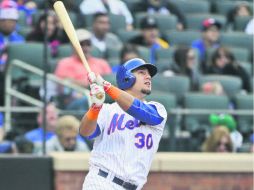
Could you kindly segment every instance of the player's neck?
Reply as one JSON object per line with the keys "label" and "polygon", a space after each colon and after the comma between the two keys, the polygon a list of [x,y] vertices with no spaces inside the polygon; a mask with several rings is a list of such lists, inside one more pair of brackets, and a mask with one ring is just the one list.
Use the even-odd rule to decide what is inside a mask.
{"label": "player's neck", "polygon": [[136,98],[142,101],[146,100],[144,99],[146,95],[140,92],[140,93],[135,92],[131,90],[126,90],[126,92],[127,92]]}

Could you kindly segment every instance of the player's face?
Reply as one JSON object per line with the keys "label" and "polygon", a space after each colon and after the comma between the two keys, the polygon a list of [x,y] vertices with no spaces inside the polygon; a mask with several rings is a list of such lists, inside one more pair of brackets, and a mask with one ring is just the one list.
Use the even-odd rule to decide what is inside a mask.
{"label": "player's face", "polygon": [[143,68],[138,69],[134,71],[133,72],[134,76],[136,77],[136,81],[133,87],[133,91],[134,90],[139,93],[146,94],[144,95],[149,95],[151,92],[152,85],[151,80],[151,76],[148,70],[148,69],[143,67]]}

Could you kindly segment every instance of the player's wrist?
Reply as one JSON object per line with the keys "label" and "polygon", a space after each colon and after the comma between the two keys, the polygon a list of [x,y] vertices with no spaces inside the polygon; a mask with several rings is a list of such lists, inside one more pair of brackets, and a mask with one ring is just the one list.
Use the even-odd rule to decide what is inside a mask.
{"label": "player's wrist", "polygon": [[86,116],[89,120],[93,121],[97,120],[99,113],[102,107],[102,105],[99,106],[95,104],[92,104],[92,105],[86,114]]}
{"label": "player's wrist", "polygon": [[109,87],[105,90],[105,87],[104,89],[106,93],[114,100],[118,99],[121,93],[121,90],[118,88],[112,85],[109,86],[111,87]]}

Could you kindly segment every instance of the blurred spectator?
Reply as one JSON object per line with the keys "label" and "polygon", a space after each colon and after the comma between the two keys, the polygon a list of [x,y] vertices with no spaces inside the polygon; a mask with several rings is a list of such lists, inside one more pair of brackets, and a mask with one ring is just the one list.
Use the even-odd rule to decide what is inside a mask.
{"label": "blurred spectator", "polygon": [[243,137],[241,133],[237,130],[237,123],[236,121],[231,115],[227,114],[215,115],[217,114],[211,114],[209,117],[209,121],[212,127],[220,126],[224,126],[227,127],[230,133],[231,140],[233,144],[233,151],[236,152],[242,147],[243,141]]}
{"label": "blurred spectator", "polygon": [[[34,149],[33,151],[34,153],[38,153],[42,152],[43,134],[43,125],[42,127],[43,121],[43,112],[40,112],[37,118],[38,128],[32,130],[25,133],[25,135],[24,135],[26,139],[31,141],[34,145]],[[45,130],[46,136],[46,141],[52,138],[55,134],[56,125],[58,117],[58,112],[54,104],[53,103],[49,103],[46,108],[46,132]]]}
{"label": "blurred spectator", "polygon": [[[65,35],[64,36],[62,32],[63,32],[61,28],[58,27],[58,20],[56,15],[53,11],[49,11],[47,14],[43,14],[39,17],[38,21],[32,31],[27,35],[26,40],[28,41],[39,42],[43,43],[45,39],[44,39],[47,32],[47,39],[49,43],[51,50],[52,57],[57,55],[58,46],[62,43],[64,43],[67,41]],[[46,25],[46,19],[47,21],[47,30],[45,29]]]}
{"label": "blurred spectator", "polygon": [[56,131],[56,136],[52,137],[46,144],[47,152],[52,152],[56,151],[60,152],[67,151],[84,151],[88,152],[89,151],[89,147],[87,146],[83,140],[81,140],[78,134],[80,121],[71,115],[66,115],[61,117],[60,117],[58,121],[57,120]]}
{"label": "blurred spectator", "polygon": [[4,94],[5,94],[4,90],[5,78],[5,73],[6,63],[8,56],[6,49],[9,43],[20,43],[24,42],[24,37],[19,34],[18,33],[16,29],[17,23],[19,16],[16,2],[9,0],[2,0],[0,4],[0,87],[0,94],[2,95],[0,99],[0,105],[3,105],[4,99],[3,93]]}
{"label": "blurred spectator", "polygon": [[223,95],[225,94],[223,87],[220,82],[216,81],[212,81],[214,82],[207,82],[202,85],[201,89],[203,93],[208,94]]}
{"label": "blurred spectator", "polygon": [[[172,70],[175,74],[178,74],[188,76],[191,82],[191,90],[198,90],[198,86],[199,82],[200,74],[198,70],[198,63],[197,61],[198,59],[195,52],[193,48],[186,46],[179,46],[175,51],[173,56],[174,60],[174,64]],[[165,71],[164,74],[165,75],[166,75]]]}
{"label": "blurred spectator", "polygon": [[248,23],[245,29],[245,33],[250,34],[248,35],[253,35],[254,33],[254,18],[252,18]]}
{"label": "blurred spectator", "polygon": [[4,116],[2,112],[0,112],[0,142],[3,140],[4,136]]}
{"label": "blurred spectator", "polygon": [[212,54],[210,66],[209,64],[207,72],[209,74],[214,74],[231,75],[235,76],[240,77],[242,81],[243,89],[244,89],[249,92],[250,90],[250,79],[248,75],[241,65],[239,65],[232,52],[230,52],[230,50],[224,47],[219,47],[221,48],[216,49],[214,53]]}
{"label": "blurred spectator", "polygon": [[155,64],[156,58],[156,50],[162,48],[169,48],[169,44],[158,35],[160,35],[159,32],[157,23],[154,17],[150,16],[147,16],[142,19],[140,23],[140,27],[142,31],[142,33],[141,35],[134,38],[130,39],[129,43],[130,43],[146,47],[150,49],[150,63]]}
{"label": "blurred spectator", "polygon": [[27,153],[25,154],[33,153],[34,143],[29,140],[28,140],[23,136],[17,136],[13,141],[7,140],[0,142],[0,153],[10,153],[14,154],[21,153]]}
{"label": "blurred spectator", "polygon": [[143,0],[139,11],[146,12],[149,14],[157,14],[168,15],[172,14],[176,16],[178,20],[177,27],[178,30],[183,30],[185,27],[186,26],[184,14],[172,3],[170,1],[164,0]]}
{"label": "blurred spectator", "polygon": [[128,30],[132,30],[133,28],[133,18],[128,8],[125,3],[121,0],[92,0],[94,1],[88,0],[83,0],[83,1],[80,5],[80,9],[82,14],[86,15],[87,14],[94,14],[98,12],[115,14],[116,15],[121,15],[125,16],[126,24],[126,29]]}
{"label": "blurred spectator", "polygon": [[6,47],[9,43],[17,43],[24,42],[24,39],[16,30],[17,21],[19,17],[19,15],[16,2],[11,0],[3,0],[0,5],[0,72],[3,72],[7,58]]}
{"label": "blurred spectator", "polygon": [[92,35],[91,42],[92,40],[92,45],[96,47],[105,55],[106,51],[109,49],[114,48],[119,49],[122,47],[122,43],[119,39],[115,34],[109,32],[110,28],[110,22],[109,17],[107,13],[96,13],[94,16],[92,30]]}
{"label": "blurred spectator", "polygon": [[35,2],[31,0],[17,0],[18,8],[19,11],[23,11],[25,14],[26,19],[26,23],[28,26],[32,26],[33,22],[33,13],[34,15],[37,11],[37,6],[36,2]]}
{"label": "blurred spectator", "polygon": [[216,152],[220,153],[233,152],[233,143],[232,143],[229,130],[224,126],[218,126],[214,128],[213,129],[211,133],[207,138],[203,144],[202,147],[202,151],[205,152]]}
{"label": "blurred spectator", "polygon": [[192,47],[197,49],[199,53],[199,59],[201,63],[201,68],[203,72],[206,69],[205,60],[205,58],[206,52],[208,48],[218,48],[219,46],[219,39],[220,35],[221,23],[213,18],[207,18],[209,19],[205,19],[202,23],[202,38],[194,41],[192,43]]}
{"label": "blurred spectator", "polygon": [[34,146],[33,142],[27,139],[23,136],[19,136],[15,138],[13,146],[13,152],[16,153],[24,153],[28,154],[33,153],[34,147]]}
{"label": "blurred spectator", "polygon": [[3,141],[1,142],[0,143],[0,153],[14,153],[13,147],[13,143],[10,141]]}
{"label": "blurred spectator", "polygon": [[120,55],[120,64],[112,67],[113,74],[114,73],[116,73],[120,65],[124,64],[127,61],[134,58],[139,58],[140,56],[138,50],[136,46],[132,44],[126,44],[126,46],[125,44],[121,50]]}
{"label": "blurred spectator", "polygon": [[[58,77],[63,78],[67,78],[71,80],[75,83],[82,86],[88,86],[87,76],[87,72],[83,65],[83,64],[80,59],[76,52],[74,51],[72,56],[62,59],[57,65],[57,67],[55,73]],[[92,71],[98,74],[103,75],[109,74],[111,73],[111,69],[109,65],[104,59],[96,58],[91,55],[91,47],[92,49],[91,38],[92,36],[90,32],[84,29],[79,29],[75,32],[77,32],[78,39],[82,47],[82,49],[84,53],[90,67]]]}
{"label": "blurred spectator", "polygon": [[[79,57],[75,51],[73,51],[73,55],[69,57],[64,58],[58,62],[55,72],[55,75],[60,78],[69,80],[74,83],[81,86],[87,87],[88,85],[87,71]],[[75,32],[77,32],[78,39],[80,43],[88,63],[92,71],[103,76],[104,75],[111,74],[112,72],[110,65],[104,59],[96,58],[91,55],[92,46],[91,41],[91,36],[92,36],[90,32],[84,29],[79,29]],[[63,88],[59,86],[58,90],[58,94],[65,96],[63,104],[64,104],[66,109],[71,109],[77,105],[79,106],[81,110],[86,110],[88,105],[86,97],[83,97],[78,93],[68,90],[68,88]]]}
{"label": "blurred spectator", "polygon": [[241,2],[241,3],[234,7],[233,9],[229,10],[228,14],[227,15],[227,24],[229,29],[232,29],[233,27],[233,25],[235,21],[236,17],[241,16],[251,16],[252,14],[252,13],[251,9],[247,3],[243,2]]}
{"label": "blurred spectator", "polygon": [[252,135],[251,133],[250,140],[251,143],[250,152],[252,152],[253,154],[254,150],[254,132]]}

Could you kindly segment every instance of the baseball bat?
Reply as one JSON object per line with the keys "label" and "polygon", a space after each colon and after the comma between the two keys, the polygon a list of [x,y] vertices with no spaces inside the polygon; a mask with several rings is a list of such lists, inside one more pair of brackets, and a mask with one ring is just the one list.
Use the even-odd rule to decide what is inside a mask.
{"label": "baseball bat", "polygon": [[[91,70],[89,66],[85,56],[82,49],[79,41],[75,30],[71,20],[64,5],[62,1],[56,1],[53,5],[55,11],[59,18],[68,37],[74,48],[78,54],[80,58],[88,73],[92,71]],[[97,98],[101,99],[103,98],[103,94],[97,94]]]}
{"label": "baseball bat", "polygon": [[71,20],[64,5],[62,1],[56,1],[53,5],[54,8],[56,13],[58,16],[68,37],[74,48],[78,54],[83,64],[88,72],[91,72],[91,70],[88,64],[84,54],[83,52],[79,41],[75,30]]}

